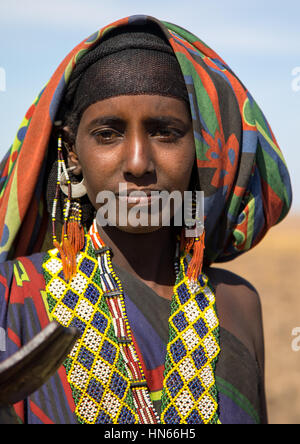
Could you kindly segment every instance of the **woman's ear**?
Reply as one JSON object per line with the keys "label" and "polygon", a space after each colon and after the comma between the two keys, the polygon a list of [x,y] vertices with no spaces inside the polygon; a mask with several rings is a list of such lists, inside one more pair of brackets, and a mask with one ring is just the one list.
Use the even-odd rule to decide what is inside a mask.
{"label": "woman's ear", "polygon": [[72,174],[76,175],[81,175],[82,173],[82,169],[77,155],[72,149],[68,154],[68,168],[74,167],[73,168],[75,169],[72,169]]}
{"label": "woman's ear", "polygon": [[68,126],[63,127],[63,144],[66,149],[67,153],[68,163],[68,168],[75,168],[73,169],[72,170],[72,174],[76,175],[80,175],[82,172],[82,170],[75,147],[75,138],[72,133],[72,132]]}

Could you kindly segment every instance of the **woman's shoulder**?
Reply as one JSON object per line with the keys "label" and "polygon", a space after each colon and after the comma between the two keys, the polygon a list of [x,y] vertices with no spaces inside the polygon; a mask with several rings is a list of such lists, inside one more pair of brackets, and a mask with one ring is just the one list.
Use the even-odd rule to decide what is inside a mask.
{"label": "woman's shoulder", "polygon": [[261,360],[263,352],[263,336],[261,300],[257,290],[248,280],[228,270],[220,268],[210,267],[206,272],[215,291],[216,304],[220,325],[236,336],[248,349],[255,359]]}
{"label": "woman's shoulder", "polygon": [[261,397],[262,419],[263,423],[267,423],[267,412],[264,388],[264,367],[265,367],[263,322],[262,317],[262,307],[259,293],[253,285],[246,279],[226,269],[212,267],[207,270],[207,274],[215,291],[216,305],[218,315],[221,326],[235,336],[248,350],[257,363],[260,371],[261,385]]}
{"label": "woman's shoulder", "polygon": [[256,310],[260,308],[260,297],[254,285],[245,278],[230,271],[222,268],[211,267],[207,270],[207,274],[210,279],[212,285],[217,293],[222,294],[223,299],[225,296],[233,301],[238,304],[240,303],[248,308]]}

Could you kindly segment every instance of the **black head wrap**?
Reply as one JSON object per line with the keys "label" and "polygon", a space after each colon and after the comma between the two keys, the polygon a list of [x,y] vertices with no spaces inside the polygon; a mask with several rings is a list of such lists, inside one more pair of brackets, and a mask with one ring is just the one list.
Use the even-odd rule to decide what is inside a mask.
{"label": "black head wrap", "polygon": [[175,55],[170,45],[161,32],[152,27],[140,28],[128,26],[111,31],[99,44],[80,59],[73,72],[69,81],[64,101],[65,108],[64,112],[68,117],[67,122],[75,132],[84,111],[92,104],[111,97],[123,95],[138,95],[142,94],[157,95],[179,98],[188,104],[189,100],[183,76]]}

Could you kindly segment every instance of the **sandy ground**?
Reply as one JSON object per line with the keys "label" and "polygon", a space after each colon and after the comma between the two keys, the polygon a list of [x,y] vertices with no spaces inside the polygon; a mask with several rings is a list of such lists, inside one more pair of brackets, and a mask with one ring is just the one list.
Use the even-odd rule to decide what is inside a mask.
{"label": "sandy ground", "polygon": [[[282,223],[272,228],[262,242],[251,251],[222,267],[230,270],[246,278],[256,289],[260,295],[263,313],[265,342],[266,386],[269,420],[270,424],[300,424],[300,214],[290,214]],[[294,331],[298,326],[298,332]]]}

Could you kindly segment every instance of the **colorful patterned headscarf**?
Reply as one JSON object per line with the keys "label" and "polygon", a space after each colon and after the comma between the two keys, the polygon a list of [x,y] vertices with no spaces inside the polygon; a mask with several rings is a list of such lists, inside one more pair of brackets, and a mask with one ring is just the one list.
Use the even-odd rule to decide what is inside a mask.
{"label": "colorful patterned headscarf", "polygon": [[194,35],[178,26],[146,16],[132,16],[120,20],[103,28],[81,43],[65,58],[26,114],[11,148],[0,166],[0,262],[22,255],[28,255],[40,250],[47,232],[48,218],[45,202],[45,176],[47,151],[54,121],[72,70],[81,57],[101,40],[102,36],[116,27],[129,24],[142,26],[155,22],[166,36],[175,53],[185,79],[190,101],[200,185],[205,194],[205,220],[206,238],[205,259],[210,263],[230,260],[258,244],[271,226],[280,222],[288,213],[292,197],[289,175],[284,159],[269,125],[257,104],[248,91],[222,59]]}

